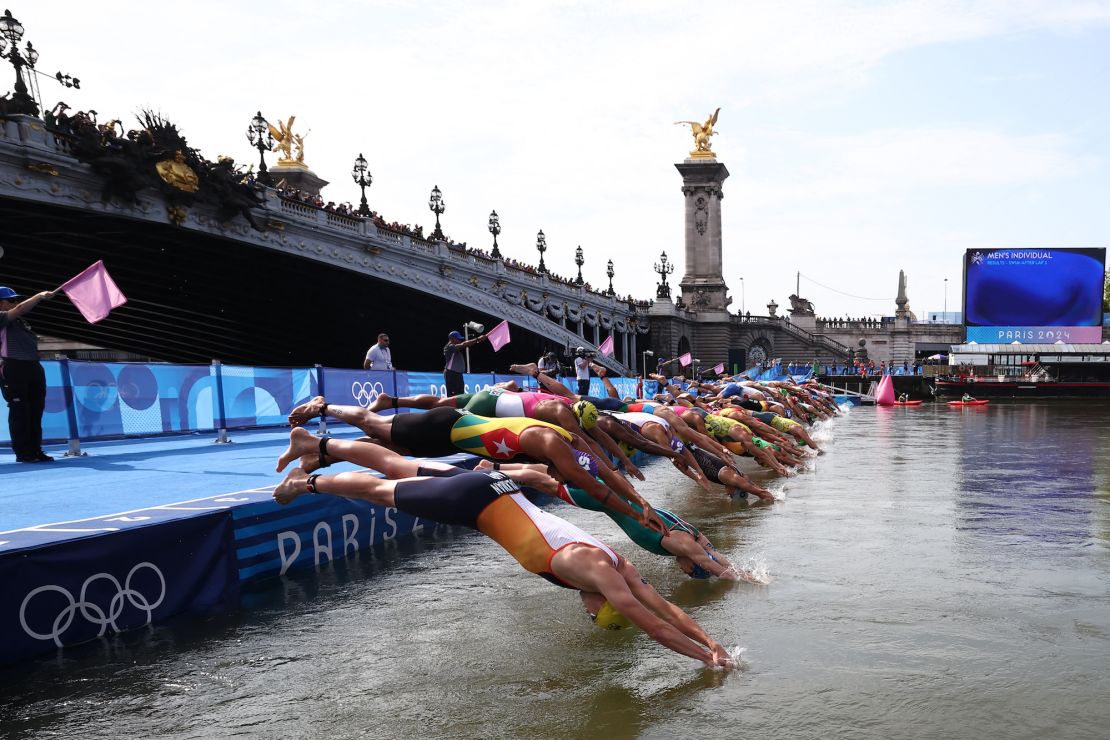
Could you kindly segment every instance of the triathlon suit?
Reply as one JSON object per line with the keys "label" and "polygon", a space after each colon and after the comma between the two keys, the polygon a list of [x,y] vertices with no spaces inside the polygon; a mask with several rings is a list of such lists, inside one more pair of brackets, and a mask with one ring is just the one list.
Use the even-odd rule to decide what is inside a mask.
{"label": "triathlon suit", "polygon": [[565,397],[547,393],[534,392],[524,393],[514,392],[501,388],[490,388],[473,394],[465,405],[459,404],[470,412],[481,416],[506,418],[511,417],[533,417],[535,408],[541,401],[556,400],[570,406],[571,400]]}
{"label": "triathlon suit", "polygon": [[[671,431],[669,423],[664,419],[647,412],[631,412],[614,413],[610,415],[631,426],[634,431],[642,434],[642,428],[649,423],[655,423],[661,425],[668,434],[670,447],[677,452],[681,452],[684,448],[682,442],[677,439]],[[651,404],[640,404],[645,407]]]}
{"label": "triathlon suit", "polygon": [[622,412],[627,410],[627,404],[619,398],[603,397],[580,396],[580,400],[591,402],[600,411],[607,411]]}
{"label": "triathlon suit", "polygon": [[623,412],[653,414],[654,410],[659,404],[645,402],[640,403],[635,403],[627,404],[627,408]]}
{"label": "triathlon suit", "polygon": [[[602,512],[609,516],[625,533],[634,543],[651,553],[666,556],[674,556],[662,546],[663,535],[642,525],[638,520],[629,515],[615,512],[606,508],[584,490],[576,487],[570,487],[560,484],[557,496],[570,505],[594,511]],[[697,539],[700,533],[696,528],[668,510],[655,508],[656,512],[664,522],[669,532],[676,531],[687,532]],[[629,501],[631,507],[638,513],[643,510],[636,504]]]}
{"label": "triathlon suit", "polygon": [[720,471],[726,467],[726,463],[715,455],[695,445],[688,445],[687,447],[691,452],[700,469],[702,470],[708,480],[719,484],[723,484],[719,477]]}
{"label": "triathlon suit", "polygon": [[505,460],[511,459],[522,453],[519,436],[526,430],[538,427],[551,429],[559,434],[569,445],[573,440],[572,434],[556,425],[541,421],[522,417],[490,418],[465,412],[453,425],[449,435],[451,441],[458,450],[494,459]]}
{"label": "triathlon suit", "polygon": [[398,481],[393,492],[397,508],[411,515],[453,525],[477,529],[498,543],[526,569],[558,585],[571,588],[551,572],[551,560],[562,549],[571,544],[581,544],[599,549],[608,556],[615,568],[620,564],[619,556],[609,547],[576,526],[538,508],[527,499],[515,482],[499,471],[472,472],[456,469],[456,471],[435,471],[436,477],[411,479]]}
{"label": "triathlon suit", "polygon": [[419,414],[394,415],[391,430],[391,437],[395,445],[418,457],[439,457],[455,454],[461,451],[506,461],[521,453],[519,437],[525,430],[536,426],[553,429],[569,443],[573,439],[569,432],[555,425],[536,420],[521,418],[494,419],[475,415],[463,410],[441,407]]}
{"label": "triathlon suit", "polygon": [[741,385],[734,383],[727,383],[724,387],[720,394],[720,398],[728,398],[742,394]]}
{"label": "triathlon suit", "polygon": [[797,422],[786,418],[772,412],[752,413],[755,418],[781,432],[788,433],[792,427],[802,426]]}

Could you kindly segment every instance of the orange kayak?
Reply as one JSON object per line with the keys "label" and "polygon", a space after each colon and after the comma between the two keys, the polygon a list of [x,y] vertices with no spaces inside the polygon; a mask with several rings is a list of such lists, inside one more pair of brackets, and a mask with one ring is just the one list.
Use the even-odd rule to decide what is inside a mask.
{"label": "orange kayak", "polygon": [[979,406],[988,404],[990,400],[982,399],[978,399],[980,400],[964,401],[960,400],[947,402],[948,405],[957,406]]}

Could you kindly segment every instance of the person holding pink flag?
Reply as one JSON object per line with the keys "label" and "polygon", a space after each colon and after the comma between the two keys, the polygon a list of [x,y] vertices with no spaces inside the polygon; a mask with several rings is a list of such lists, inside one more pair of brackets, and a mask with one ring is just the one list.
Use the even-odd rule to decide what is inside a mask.
{"label": "person holding pink flag", "polygon": [[0,390],[9,408],[9,428],[12,448],[18,462],[27,463],[50,462],[54,459],[42,450],[42,417],[45,409],[46,387],[45,373],[38,356],[38,338],[23,317],[39,303],[53,297],[57,291],[44,291],[25,298],[10,287],[0,287]]}
{"label": "person holding pink flag", "polygon": [[488,339],[489,334],[483,334],[466,341],[459,331],[452,331],[448,336],[448,342],[443,351],[445,358],[444,378],[445,382],[445,392],[448,397],[462,394],[465,388],[463,371],[466,367],[463,351],[468,348]]}
{"label": "person holding pink flag", "polygon": [[66,293],[70,300],[88,322],[96,323],[106,318],[111,310],[125,304],[127,300],[107,271],[102,261],[98,261],[81,273],[63,284],[60,289]]}

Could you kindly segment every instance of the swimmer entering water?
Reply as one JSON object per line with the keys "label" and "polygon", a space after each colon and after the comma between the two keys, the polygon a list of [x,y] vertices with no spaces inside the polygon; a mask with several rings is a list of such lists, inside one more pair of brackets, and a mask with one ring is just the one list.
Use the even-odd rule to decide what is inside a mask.
{"label": "swimmer entering water", "polygon": [[[307,493],[325,492],[397,508],[419,518],[480,530],[510,553],[525,569],[559,585],[579,591],[588,613],[601,626],[620,629],[625,618],[663,646],[711,666],[732,670],[735,666],[727,650],[680,608],[659,595],[629,561],[578,527],[536,507],[524,496],[515,482],[501,471],[471,472],[424,466],[377,445],[341,440],[329,440],[323,454],[372,468],[398,480],[386,480],[355,471],[332,475],[308,474],[301,468],[293,469],[275,489],[274,499],[284,505]],[[312,455],[320,441],[303,430],[294,430],[288,455]]]}

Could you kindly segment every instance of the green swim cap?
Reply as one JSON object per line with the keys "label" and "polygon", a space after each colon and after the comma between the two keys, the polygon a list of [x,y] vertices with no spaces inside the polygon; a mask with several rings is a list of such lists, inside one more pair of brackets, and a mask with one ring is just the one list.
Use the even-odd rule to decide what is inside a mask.
{"label": "green swim cap", "polygon": [[627,629],[633,627],[633,623],[618,611],[606,600],[599,609],[597,614],[594,618],[594,622],[597,626],[607,630],[616,630]]}
{"label": "green swim cap", "polygon": [[596,425],[598,417],[598,411],[595,405],[591,402],[583,400],[579,400],[572,405],[572,409],[584,430],[588,430],[593,429]]}

